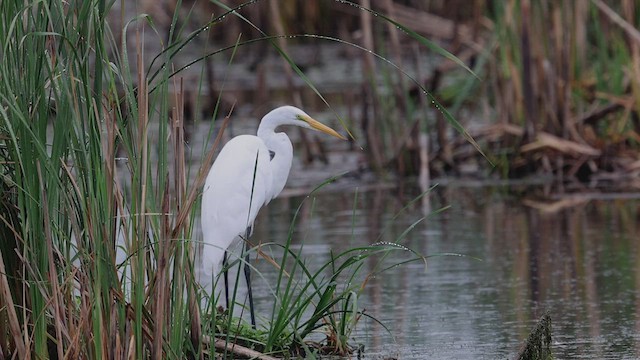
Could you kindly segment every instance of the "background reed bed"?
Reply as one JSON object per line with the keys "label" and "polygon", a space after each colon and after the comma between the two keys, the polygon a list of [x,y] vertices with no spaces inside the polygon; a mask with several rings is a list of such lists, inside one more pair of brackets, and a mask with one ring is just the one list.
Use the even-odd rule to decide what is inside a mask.
{"label": "background reed bed", "polygon": [[[227,7],[239,6],[245,20],[232,16],[224,20],[227,31],[219,31],[211,25],[209,37],[214,44],[233,44],[241,33],[245,40],[263,36],[257,29],[279,36],[278,43],[287,46],[296,65],[307,73],[320,72],[320,76],[312,78],[317,89],[344,113],[351,130],[363,141],[366,154],[366,167],[381,173],[442,176],[465,175],[495,178],[517,178],[542,175],[563,180],[620,182],[633,186],[638,173],[637,153],[639,126],[637,111],[638,67],[638,8],[633,0],[605,1],[598,0],[567,3],[542,0],[477,1],[393,1],[387,0],[306,2],[285,0],[249,2],[235,1],[224,2]],[[263,104],[267,99],[294,93],[294,101],[325,108],[314,90],[298,79],[286,61],[260,56],[271,52],[266,42],[242,49],[241,61],[249,71],[241,82],[249,87],[227,87],[222,104],[253,97]],[[167,14],[167,9],[178,9],[183,14],[199,13],[202,24],[225,9],[218,3],[176,3],[162,7],[156,2],[145,5],[150,14]],[[451,114],[468,129],[485,151],[480,152],[456,126],[451,126]],[[211,80],[224,64],[208,58]],[[322,57],[336,40],[340,43],[340,50]],[[416,37],[423,36],[443,51],[435,50]],[[435,99],[451,113],[442,113],[434,104]],[[214,93],[219,86],[210,81],[207,86]],[[380,58],[361,50],[359,46],[377,53]],[[456,56],[434,57],[444,51]],[[481,152],[492,154],[487,162]],[[403,72],[386,62],[398,65]],[[435,97],[424,96],[425,90]]]}

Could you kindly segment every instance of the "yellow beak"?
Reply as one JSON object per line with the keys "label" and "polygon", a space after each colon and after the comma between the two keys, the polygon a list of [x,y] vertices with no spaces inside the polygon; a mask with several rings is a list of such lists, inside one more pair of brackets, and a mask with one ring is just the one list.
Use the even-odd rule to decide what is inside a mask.
{"label": "yellow beak", "polygon": [[346,138],[331,128],[308,116],[300,115],[299,114],[298,118],[306,122],[314,129],[333,136],[338,138],[342,140],[347,140]]}

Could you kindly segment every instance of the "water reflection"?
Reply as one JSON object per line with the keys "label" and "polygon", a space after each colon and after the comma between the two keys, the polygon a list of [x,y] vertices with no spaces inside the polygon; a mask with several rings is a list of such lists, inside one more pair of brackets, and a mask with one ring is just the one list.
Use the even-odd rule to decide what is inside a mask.
{"label": "water reflection", "polygon": [[[558,358],[622,359],[640,357],[640,277],[639,240],[640,201],[636,199],[601,199],[586,197],[538,201],[534,195],[513,197],[514,189],[481,187],[442,186],[433,191],[429,200],[433,209],[451,204],[450,209],[423,222],[410,233],[404,244],[424,254],[455,252],[469,257],[439,257],[430,259],[426,270],[424,264],[412,263],[370,280],[362,300],[368,314],[386,323],[392,334],[372,322],[363,321],[356,334],[356,341],[365,343],[368,355],[398,356],[402,358],[465,359],[513,357],[537,319],[547,310],[553,321],[554,350]],[[327,261],[331,251],[340,252],[352,247],[381,240],[392,241],[422,215],[423,204],[418,202],[395,220],[393,216],[418,193],[409,191],[400,196],[388,188],[374,188],[368,191],[331,193],[321,193],[305,201],[294,231],[294,242],[304,242],[303,252],[312,266]],[[253,239],[285,239],[295,211],[303,198],[276,199],[259,215]],[[257,301],[263,312],[268,313],[271,303],[264,283]],[[268,264],[258,264],[269,282]],[[372,257],[367,264],[372,271],[376,259]]]}

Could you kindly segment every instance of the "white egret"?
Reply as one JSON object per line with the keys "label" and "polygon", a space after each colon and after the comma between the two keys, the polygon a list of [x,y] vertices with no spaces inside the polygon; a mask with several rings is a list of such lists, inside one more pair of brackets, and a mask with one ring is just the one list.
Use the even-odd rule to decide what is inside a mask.
{"label": "white egret", "polygon": [[[293,148],[291,141],[285,133],[275,131],[278,126],[292,125],[315,130],[346,140],[342,135],[312,118],[303,111],[293,106],[282,106],[271,111],[262,118],[257,131],[257,136],[249,135],[236,136],[225,145],[212,165],[203,188],[201,218],[204,243],[202,258],[200,282],[205,284],[218,274],[221,265],[226,259],[226,250],[237,238],[248,235],[260,208],[266,205],[283,190],[292,164]],[[245,277],[247,282],[252,325],[255,325],[250,280],[250,268],[245,260]],[[227,307],[229,299],[226,293]],[[225,289],[227,280],[225,275]]]}

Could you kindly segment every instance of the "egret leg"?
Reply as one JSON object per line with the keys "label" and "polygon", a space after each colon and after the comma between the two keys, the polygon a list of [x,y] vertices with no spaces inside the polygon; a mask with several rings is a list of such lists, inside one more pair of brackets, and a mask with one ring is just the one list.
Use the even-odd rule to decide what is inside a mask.
{"label": "egret leg", "polygon": [[[256,329],[256,324],[252,292],[251,281],[251,270],[249,265],[250,255],[249,256],[247,241],[245,241],[243,247],[244,245],[245,256],[244,273],[247,285],[248,293],[249,306],[250,312],[251,322],[253,329]],[[247,240],[250,233],[250,228],[247,228],[246,235]]]}
{"label": "egret leg", "polygon": [[223,260],[222,264],[223,268],[223,274],[224,282],[225,294],[226,306],[228,310],[230,307],[229,294],[229,290],[228,286],[229,282],[228,277],[228,258],[227,260],[228,255],[226,250],[225,249],[223,256]]}

